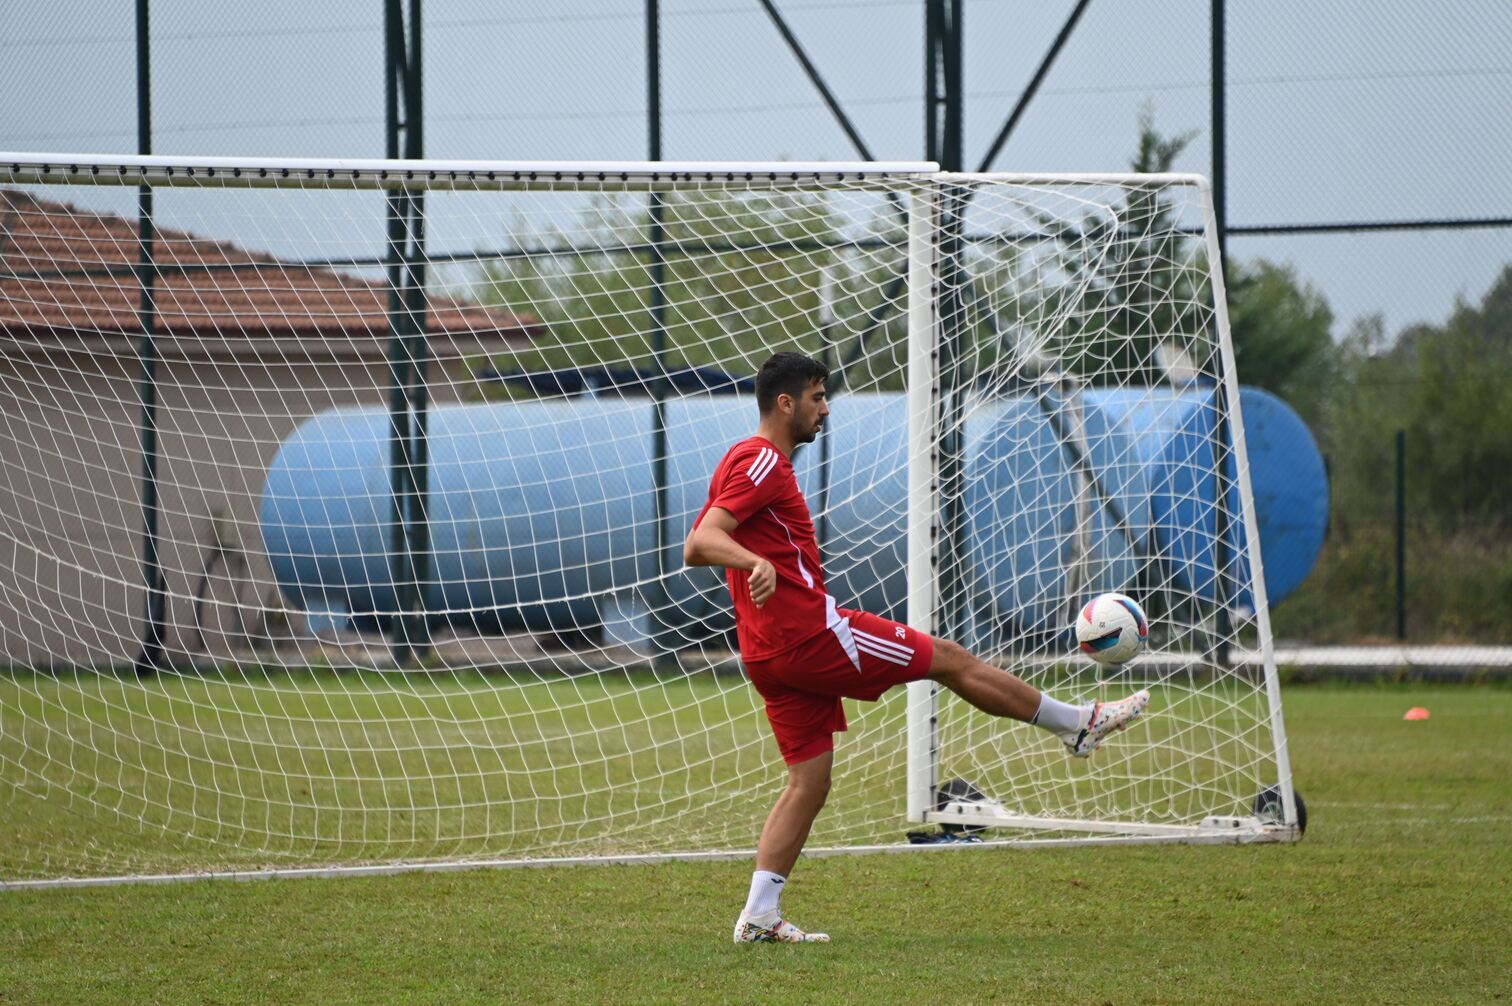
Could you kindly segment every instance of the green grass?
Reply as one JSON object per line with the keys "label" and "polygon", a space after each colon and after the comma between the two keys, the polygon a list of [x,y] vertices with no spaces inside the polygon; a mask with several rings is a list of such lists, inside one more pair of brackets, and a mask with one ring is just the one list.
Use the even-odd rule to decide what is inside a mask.
{"label": "green grass", "polygon": [[[1077,1003],[1512,1002],[1512,912],[1512,690],[1502,687],[1312,687],[1288,688],[1285,698],[1295,772],[1313,817],[1307,838],[1287,846],[971,850],[802,861],[784,902],[799,924],[827,928],[837,941],[824,947],[732,946],[727,935],[750,873],[747,862],[517,870],[326,880],[226,882],[0,893],[0,1002],[806,1002],[980,1001]],[[1433,710],[1427,723],[1400,720],[1412,704]]]}
{"label": "green grass", "polygon": [[[0,836],[0,878],[220,871],[374,862],[749,848],[784,776],[755,692],[740,676],[616,673],[538,679],[528,675],[342,673],[308,670],[149,677],[17,672],[0,677]],[[1065,759],[1055,738],[947,702],[940,712],[942,778],[967,777],[1023,813],[1057,817],[1149,814],[1156,821],[1192,822],[1209,813],[1245,813],[1261,778],[1273,779],[1267,706],[1253,685],[1231,678],[1199,685],[1175,681],[1159,684],[1159,713],[1092,764]],[[907,694],[896,688],[881,703],[850,703],[851,728],[837,754],[837,785],[811,839],[814,846],[895,843],[899,838]],[[1094,694],[1098,686],[1089,678],[1054,682],[1060,693]]]}

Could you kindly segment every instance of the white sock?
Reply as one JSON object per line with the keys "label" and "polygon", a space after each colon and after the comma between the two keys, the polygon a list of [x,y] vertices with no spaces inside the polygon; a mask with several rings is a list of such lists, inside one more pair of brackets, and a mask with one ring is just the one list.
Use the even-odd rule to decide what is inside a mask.
{"label": "white sock", "polygon": [[1082,706],[1074,706],[1054,699],[1047,694],[1042,693],[1039,709],[1030,722],[1055,734],[1063,734],[1079,732],[1086,723],[1088,710]]}
{"label": "white sock", "polygon": [[778,911],[780,895],[785,884],[785,877],[769,871],[757,870],[753,873],[750,890],[744,912],[751,918],[762,917]]}

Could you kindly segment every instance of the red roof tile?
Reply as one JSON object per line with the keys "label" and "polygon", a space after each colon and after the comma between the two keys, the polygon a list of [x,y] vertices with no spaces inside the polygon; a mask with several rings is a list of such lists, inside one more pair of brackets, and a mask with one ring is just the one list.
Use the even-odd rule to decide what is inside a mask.
{"label": "red roof tile", "polygon": [[[161,229],[154,238],[154,261],[162,269],[154,283],[157,332],[179,344],[253,348],[253,344],[301,340],[313,349],[345,355],[384,354],[388,338],[387,289],[384,284],[323,267],[302,265],[179,231]],[[51,341],[138,336],[141,287],[132,270],[138,258],[137,221],[40,200],[22,191],[0,190],[0,334],[43,348]],[[537,318],[430,296],[425,322],[436,354],[444,356],[530,339],[541,327]]]}

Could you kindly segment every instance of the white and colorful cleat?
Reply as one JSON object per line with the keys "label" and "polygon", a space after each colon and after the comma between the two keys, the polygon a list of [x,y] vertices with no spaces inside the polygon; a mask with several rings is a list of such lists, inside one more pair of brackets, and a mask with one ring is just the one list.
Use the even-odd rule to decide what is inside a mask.
{"label": "white and colorful cleat", "polygon": [[1149,690],[1142,690],[1126,698],[1115,702],[1101,702],[1093,705],[1086,725],[1079,732],[1060,735],[1071,756],[1086,758],[1091,755],[1111,733],[1122,730],[1141,715],[1149,705],[1150,695]]}
{"label": "white and colorful cleat", "polygon": [[822,933],[807,933],[795,926],[774,912],[764,917],[751,918],[743,911],[734,926],[734,943],[753,942],[782,942],[793,943],[816,942],[829,942],[829,935]]}

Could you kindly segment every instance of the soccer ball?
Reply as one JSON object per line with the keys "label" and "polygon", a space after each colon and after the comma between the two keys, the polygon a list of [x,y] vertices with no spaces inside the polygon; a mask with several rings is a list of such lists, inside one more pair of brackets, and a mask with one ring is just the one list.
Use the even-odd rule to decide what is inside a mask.
{"label": "soccer ball", "polygon": [[1140,606],[1128,596],[1118,593],[1105,593],[1095,598],[1082,607],[1075,624],[1075,633],[1081,651],[1100,664],[1123,664],[1140,653],[1148,637],[1148,622]]}

